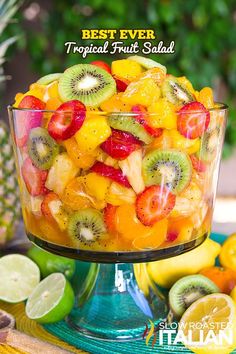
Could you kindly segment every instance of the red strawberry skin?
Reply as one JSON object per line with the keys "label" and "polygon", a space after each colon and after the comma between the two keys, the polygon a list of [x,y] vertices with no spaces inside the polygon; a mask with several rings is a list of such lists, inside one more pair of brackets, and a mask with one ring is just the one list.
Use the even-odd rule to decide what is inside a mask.
{"label": "red strawberry skin", "polygon": [[126,158],[141,145],[141,142],[137,139],[131,134],[126,132],[124,132],[117,130],[112,130],[112,134],[105,142],[100,145],[101,149],[114,159],[121,160]]}
{"label": "red strawberry skin", "polygon": [[54,220],[53,216],[52,215],[49,207],[49,203],[53,201],[59,200],[59,198],[57,194],[53,192],[50,192],[46,194],[43,201],[41,205],[41,209],[42,213],[46,218],[50,220]]}
{"label": "red strawberry skin", "polygon": [[131,187],[128,180],[126,176],[123,175],[122,171],[111,166],[109,166],[101,162],[96,162],[95,165],[92,166],[91,170],[105,177],[109,178],[114,181],[128,188],[130,188]]}
{"label": "red strawberry skin", "polygon": [[41,126],[43,114],[41,111],[45,109],[46,104],[42,101],[34,96],[28,95],[23,98],[19,104],[18,108],[23,109],[30,109],[36,111],[18,111],[15,120],[15,139],[17,146],[21,147],[25,146],[31,129]]}
{"label": "red strawberry skin", "polygon": [[95,61],[91,62],[91,64],[99,67],[102,69],[106,70],[107,72],[111,74],[111,69],[110,67],[106,62],[102,61]]}
{"label": "red strawberry skin", "polygon": [[194,169],[198,172],[205,172],[207,167],[204,162],[200,160],[194,155],[190,155],[190,158]]}
{"label": "red strawberry skin", "polygon": [[134,117],[145,129],[149,134],[156,138],[162,135],[163,129],[159,128],[153,128],[150,126],[148,124],[145,118],[146,115],[148,114],[146,109],[144,106],[140,105],[136,105],[131,108],[132,113],[133,112],[137,114]]}
{"label": "red strawberry skin", "polygon": [[108,230],[110,233],[114,233],[116,230],[116,226],[115,221],[117,206],[114,206],[108,203],[104,210],[104,220]]}
{"label": "red strawberry skin", "polygon": [[119,92],[124,92],[126,89],[130,82],[131,81],[121,78],[120,78],[114,75],[113,78],[114,78],[116,82],[117,90]]}
{"label": "red strawberry skin", "polygon": [[195,139],[202,136],[207,129],[209,125],[210,121],[210,114],[208,110],[199,102],[190,102],[185,105],[180,109],[178,113],[177,124],[177,128],[180,133],[184,136],[189,139]]}
{"label": "red strawberry skin", "polygon": [[33,164],[30,158],[28,156],[24,162],[22,166],[21,171],[26,187],[29,193],[33,196],[37,196],[45,194],[47,190],[45,187],[45,180],[46,182],[48,172],[39,169],[35,166]]}
{"label": "red strawberry skin", "polygon": [[171,212],[175,205],[176,197],[167,187],[154,185],[153,186],[147,187],[142,193],[137,196],[136,203],[136,210],[137,216],[142,223],[146,226],[153,226],[157,222],[162,219],[168,216],[169,213]]}
{"label": "red strawberry skin", "polygon": [[56,140],[65,140],[70,138],[80,129],[83,124],[85,118],[86,112],[86,108],[84,104],[78,100],[71,100],[61,104],[51,118],[48,125],[48,131],[51,136]]}

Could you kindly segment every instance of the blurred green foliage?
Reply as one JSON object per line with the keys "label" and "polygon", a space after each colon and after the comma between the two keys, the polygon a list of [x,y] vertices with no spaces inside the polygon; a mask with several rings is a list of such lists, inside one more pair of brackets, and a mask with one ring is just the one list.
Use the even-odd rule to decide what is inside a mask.
{"label": "blurred green foliage", "polygon": [[[157,35],[157,41],[162,40],[166,42],[176,40],[175,54],[169,55],[153,55],[152,58],[162,63],[168,67],[168,71],[174,74],[187,76],[193,83],[196,89],[206,86],[212,86],[219,97],[230,105],[230,117],[226,137],[225,151],[228,155],[236,144],[236,109],[235,105],[236,95],[236,0],[216,0],[212,1],[200,0],[177,0],[173,1],[167,0],[137,0],[133,1],[123,0],[116,1],[112,0],[51,0],[48,11],[44,10],[40,18],[42,31],[26,31],[26,45],[30,55],[34,69],[41,75],[52,72],[56,72],[81,61],[88,62],[97,59],[97,56],[91,55],[85,60],[77,54],[65,54],[64,42],[69,41],[75,41],[79,44],[86,44],[81,39],[80,29],[89,28],[154,28]],[[114,59],[100,56],[99,59],[108,61]]]}

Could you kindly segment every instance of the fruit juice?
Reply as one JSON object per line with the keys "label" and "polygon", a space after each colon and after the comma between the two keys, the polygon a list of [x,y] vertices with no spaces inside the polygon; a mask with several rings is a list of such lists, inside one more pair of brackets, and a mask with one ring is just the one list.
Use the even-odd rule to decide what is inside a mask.
{"label": "fruit juice", "polygon": [[75,249],[109,252],[133,252],[155,250],[182,245],[207,235],[210,230],[214,197],[224,130],[225,108],[214,102],[212,90],[206,87],[196,92],[188,78],[170,75],[164,66],[150,59],[134,56],[127,59],[113,61],[110,66],[100,61],[89,64],[79,64],[68,68],[65,72],[47,75],[31,85],[26,93],[19,93],[11,110],[13,117],[12,124],[16,149],[24,220],[27,232],[50,243]]}

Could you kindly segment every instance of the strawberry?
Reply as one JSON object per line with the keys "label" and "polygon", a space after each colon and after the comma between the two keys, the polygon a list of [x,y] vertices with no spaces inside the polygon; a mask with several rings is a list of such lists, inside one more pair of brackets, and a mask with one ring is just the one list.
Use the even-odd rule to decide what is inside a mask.
{"label": "strawberry", "polygon": [[145,119],[145,115],[148,114],[146,108],[143,106],[139,104],[134,106],[130,110],[138,115],[136,115],[134,117],[145,129],[149,134],[157,138],[158,137],[162,135],[163,129],[159,128],[154,128],[148,125],[147,121]]}
{"label": "strawberry", "polygon": [[128,188],[130,188],[131,187],[126,176],[123,175],[122,171],[111,166],[109,166],[101,162],[96,162],[95,165],[92,166],[91,170],[105,177],[109,178],[114,181]]}
{"label": "strawberry", "polygon": [[163,186],[152,185],[152,186],[146,188],[142,193],[137,196],[136,203],[136,210],[137,216],[142,223],[146,226],[151,226],[160,220],[164,218],[171,212],[175,205],[176,196],[172,193],[170,191],[167,187]]}
{"label": "strawberry", "polygon": [[106,141],[101,144],[101,149],[113,158],[119,160],[125,159],[135,150],[140,147],[141,143],[140,141],[131,134],[130,133],[117,130],[112,130],[112,134]]}
{"label": "strawberry", "polygon": [[46,193],[47,189],[45,187],[45,182],[47,178],[48,172],[44,170],[41,170],[34,166],[30,158],[28,157],[27,157],[22,166],[21,171],[26,187],[29,193],[33,196],[38,196]]}
{"label": "strawberry", "polygon": [[178,113],[177,124],[177,128],[180,133],[184,136],[189,139],[195,139],[203,135],[203,134],[207,129],[209,125],[210,121],[210,114],[208,110],[199,102],[191,102],[186,104],[180,109]]}
{"label": "strawberry", "polygon": [[39,99],[30,95],[28,95],[23,98],[19,104],[18,108],[23,109],[30,109],[34,111],[18,111],[17,115],[15,119],[15,139],[17,146],[21,147],[25,146],[31,129],[35,128],[40,126],[42,122],[43,113],[40,111],[45,109],[46,104]]}
{"label": "strawberry", "polygon": [[114,233],[116,230],[116,225],[115,220],[117,208],[117,206],[114,206],[108,203],[104,210],[104,220],[108,230],[110,233]]}
{"label": "strawberry", "polygon": [[190,158],[194,169],[198,172],[205,172],[206,170],[206,164],[205,166],[204,162],[197,158],[197,156],[193,154],[194,155],[190,155]]}
{"label": "strawberry", "polygon": [[42,213],[45,217],[49,219],[53,219],[53,218],[50,207],[49,208],[50,203],[55,201],[59,201],[59,198],[57,194],[53,192],[49,192],[44,198],[44,199],[41,205],[41,209]]}
{"label": "strawberry", "polygon": [[83,124],[85,118],[86,112],[86,108],[83,103],[78,100],[71,100],[61,104],[51,118],[48,125],[48,131],[51,136],[56,140],[66,140],[70,138],[80,129]]}
{"label": "strawberry", "polygon": [[130,82],[130,81],[124,78],[121,78],[114,75],[113,78],[114,78],[116,82],[117,90],[119,92],[124,92],[129,84]]}
{"label": "strawberry", "polygon": [[90,63],[90,64],[100,67],[100,68],[105,70],[106,71],[110,74],[111,74],[111,69],[110,67],[106,62],[102,61],[94,61]]}
{"label": "strawberry", "polygon": [[178,232],[171,231],[167,233],[166,241],[169,242],[174,242],[178,237]]}

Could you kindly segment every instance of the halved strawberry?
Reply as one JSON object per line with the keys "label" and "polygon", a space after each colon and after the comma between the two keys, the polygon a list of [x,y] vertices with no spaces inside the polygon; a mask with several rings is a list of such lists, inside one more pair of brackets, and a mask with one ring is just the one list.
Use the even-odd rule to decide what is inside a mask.
{"label": "halved strawberry", "polygon": [[53,192],[49,192],[45,197],[41,205],[41,209],[42,213],[45,217],[49,219],[53,219],[54,221],[53,215],[52,215],[50,207],[49,207],[51,202],[55,202],[60,201],[59,198],[57,194]]}
{"label": "halved strawberry", "polygon": [[48,125],[48,131],[51,136],[56,140],[66,140],[72,137],[81,127],[84,121],[86,113],[86,108],[84,104],[78,100],[71,100],[61,104],[51,118]]}
{"label": "halved strawberry", "polygon": [[130,188],[131,187],[129,182],[126,176],[123,175],[122,171],[111,166],[109,166],[101,162],[96,162],[95,165],[92,166],[91,170],[105,177],[109,178],[114,181],[128,188]]}
{"label": "halved strawberry", "polygon": [[209,125],[210,121],[210,114],[208,110],[204,106],[204,105],[199,102],[190,102],[185,105],[179,110],[177,120],[177,128],[180,133],[184,136],[189,139],[195,139],[203,135],[203,134],[207,129]]}
{"label": "halved strawberry", "polygon": [[110,67],[106,62],[102,61],[94,61],[90,63],[90,64],[100,67],[102,69],[106,70],[107,72],[111,74],[111,69]]}
{"label": "halved strawberry", "polygon": [[48,171],[38,169],[36,166],[34,166],[30,158],[28,156],[24,162],[22,166],[21,171],[26,187],[29,193],[33,196],[37,196],[45,194],[47,190],[45,187],[45,182],[47,178],[48,172]]}
{"label": "halved strawberry", "polygon": [[141,142],[131,134],[129,133],[117,130],[112,130],[112,134],[105,142],[100,145],[101,149],[113,158],[116,159],[121,160],[126,158],[141,145]]}
{"label": "halved strawberry", "polygon": [[121,78],[117,76],[113,75],[113,79],[114,78],[116,82],[117,90],[119,92],[124,92],[129,84],[130,82],[130,81],[124,78]]}
{"label": "halved strawberry", "polygon": [[206,168],[206,164],[204,162],[197,158],[197,156],[193,154],[194,155],[190,155],[190,158],[194,169],[198,172],[205,172],[207,167]]}
{"label": "halved strawberry", "polygon": [[142,223],[146,226],[151,226],[160,220],[166,217],[171,212],[175,205],[176,197],[167,187],[154,185],[153,186],[147,187],[142,193],[137,196],[136,203],[136,210],[137,216]]}
{"label": "halved strawberry", "polygon": [[115,220],[117,208],[117,206],[114,206],[108,203],[104,210],[104,220],[106,225],[109,232],[114,233],[116,230],[116,225]]}
{"label": "halved strawberry", "polygon": [[17,146],[21,147],[25,146],[31,129],[41,126],[43,114],[41,111],[45,109],[46,104],[39,99],[30,95],[28,95],[23,98],[19,104],[18,108],[27,110],[23,111],[18,111],[14,121],[15,125],[15,139]]}
{"label": "halved strawberry", "polygon": [[134,117],[145,129],[149,134],[157,138],[158,137],[162,135],[163,129],[159,128],[154,128],[148,125],[147,120],[146,122],[145,116],[148,114],[146,108],[143,106],[139,104],[134,106],[130,110],[138,115],[136,115]]}

